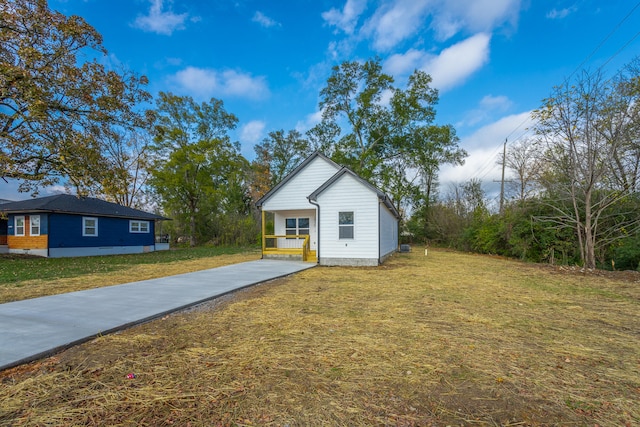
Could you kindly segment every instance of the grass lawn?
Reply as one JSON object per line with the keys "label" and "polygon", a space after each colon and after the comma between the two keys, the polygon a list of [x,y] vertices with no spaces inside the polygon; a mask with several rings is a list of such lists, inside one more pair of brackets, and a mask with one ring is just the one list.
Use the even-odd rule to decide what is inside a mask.
{"label": "grass lawn", "polygon": [[387,425],[394,426],[461,425],[486,426],[560,425],[621,426],[640,425],[640,274],[593,273],[527,264],[491,257],[431,250],[428,257],[418,250],[408,254],[398,254],[378,268],[319,267],[245,290],[219,300],[74,347],[48,359],[0,372],[0,425],[253,426]]}
{"label": "grass lawn", "polygon": [[45,258],[33,256],[0,255],[0,303],[118,284],[201,270],[260,258],[260,250],[230,247],[200,247],[191,249],[179,249],[141,254],[75,258]]}

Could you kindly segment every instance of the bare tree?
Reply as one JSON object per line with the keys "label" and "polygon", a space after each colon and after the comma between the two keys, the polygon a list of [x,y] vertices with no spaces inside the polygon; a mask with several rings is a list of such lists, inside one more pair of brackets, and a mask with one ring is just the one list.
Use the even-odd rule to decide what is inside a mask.
{"label": "bare tree", "polygon": [[623,215],[617,209],[633,191],[629,184],[620,184],[613,172],[616,162],[627,145],[630,128],[632,121],[628,115],[633,109],[633,103],[638,101],[637,97],[626,97],[627,105],[621,98],[613,81],[605,79],[600,72],[593,73],[583,72],[572,85],[569,81],[554,89],[551,97],[545,100],[543,108],[534,112],[534,117],[538,123],[536,131],[544,147],[544,155],[540,180],[544,187],[555,215],[543,218],[559,227],[572,227],[576,232],[581,258],[585,267],[596,268],[596,247],[623,237],[622,230],[629,230],[638,226],[638,215]]}
{"label": "bare tree", "polygon": [[[538,141],[532,138],[520,140],[509,146],[505,158],[505,166],[515,175],[508,183],[508,189],[515,199],[522,202],[534,195],[538,189],[537,178],[540,164],[539,159],[540,153]],[[497,163],[502,164],[502,159]]]}
{"label": "bare tree", "polygon": [[103,155],[109,164],[109,171],[101,181],[101,191],[108,200],[128,207],[141,208],[145,205],[144,190],[149,176],[148,171],[150,164],[150,135],[143,131],[121,131],[113,131],[108,137],[103,140]]}

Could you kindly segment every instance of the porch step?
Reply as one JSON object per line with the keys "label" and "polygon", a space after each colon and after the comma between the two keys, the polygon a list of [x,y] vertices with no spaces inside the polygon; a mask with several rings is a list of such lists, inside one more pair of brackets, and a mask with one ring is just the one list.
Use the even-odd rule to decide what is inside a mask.
{"label": "porch step", "polygon": [[317,263],[317,254],[315,250],[311,250],[309,253],[307,260],[307,262],[316,263]]}

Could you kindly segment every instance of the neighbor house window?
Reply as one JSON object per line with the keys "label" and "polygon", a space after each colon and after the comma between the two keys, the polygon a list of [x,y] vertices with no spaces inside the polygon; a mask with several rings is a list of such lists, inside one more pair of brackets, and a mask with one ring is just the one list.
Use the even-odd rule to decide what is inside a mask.
{"label": "neighbor house window", "polygon": [[14,235],[17,236],[24,236],[25,234],[25,217],[23,216],[18,216],[14,217]]}
{"label": "neighbor house window", "polygon": [[339,212],[339,239],[354,239],[354,212]]}
{"label": "neighbor house window", "polygon": [[130,223],[130,232],[133,233],[149,233],[149,221],[143,221],[131,220]]}
{"label": "neighbor house window", "polygon": [[90,217],[83,217],[83,236],[98,236],[98,218]]}
{"label": "neighbor house window", "polygon": [[285,235],[309,235],[309,218],[286,218],[285,223]]}
{"label": "neighbor house window", "polygon": [[39,236],[40,234],[40,215],[33,215],[31,216],[30,217],[30,235],[33,236]]}

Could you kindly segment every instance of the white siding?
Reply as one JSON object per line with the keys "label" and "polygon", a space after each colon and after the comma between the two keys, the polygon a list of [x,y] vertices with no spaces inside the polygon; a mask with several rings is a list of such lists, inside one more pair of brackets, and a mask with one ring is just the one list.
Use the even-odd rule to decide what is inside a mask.
{"label": "white siding", "polygon": [[316,215],[315,207],[313,210],[287,211],[278,211],[274,213],[274,229],[275,235],[285,235],[286,231],[285,222],[286,218],[296,218],[309,217],[310,250],[317,250],[317,238]]}
{"label": "white siding", "polygon": [[380,203],[380,256],[382,257],[398,249],[398,225],[397,220],[395,217],[383,203]]}
{"label": "white siding", "polygon": [[[332,264],[338,259],[351,260],[355,263],[377,265],[378,259],[378,198],[376,194],[350,175],[346,174],[319,195],[317,200],[320,206],[320,263]],[[339,239],[338,212],[354,211],[354,239]],[[369,260],[369,262],[359,262],[355,260]]]}
{"label": "white siding", "polygon": [[266,211],[308,209],[313,207],[306,198],[337,172],[338,168],[321,157],[317,156],[309,164],[274,194],[263,204],[262,209]]}

